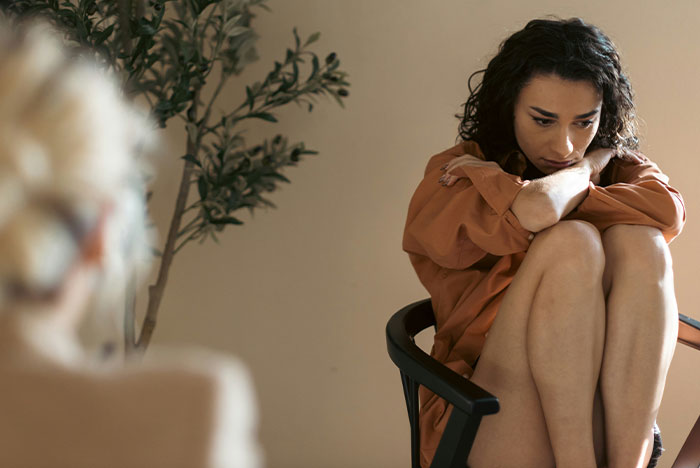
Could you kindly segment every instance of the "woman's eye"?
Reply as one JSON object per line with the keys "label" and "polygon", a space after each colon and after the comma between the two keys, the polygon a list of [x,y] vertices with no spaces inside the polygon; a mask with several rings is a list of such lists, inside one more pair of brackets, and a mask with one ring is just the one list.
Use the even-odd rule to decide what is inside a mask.
{"label": "woman's eye", "polygon": [[533,119],[538,125],[543,126],[547,126],[551,125],[554,121],[555,120],[549,119],[540,118],[536,117],[532,117]]}
{"label": "woman's eye", "polygon": [[594,122],[593,120],[586,120],[588,121],[584,121],[578,122],[578,125],[582,128],[587,128],[591,126]]}

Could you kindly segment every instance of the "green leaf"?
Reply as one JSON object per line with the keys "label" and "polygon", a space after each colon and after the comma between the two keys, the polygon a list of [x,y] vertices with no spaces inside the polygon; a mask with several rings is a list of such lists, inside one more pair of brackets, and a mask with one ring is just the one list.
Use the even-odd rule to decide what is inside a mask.
{"label": "green leaf", "polygon": [[277,119],[271,114],[266,112],[262,112],[260,113],[255,113],[248,115],[248,118],[258,118],[266,121],[273,122],[277,122]]}
{"label": "green leaf", "polygon": [[299,49],[300,45],[300,39],[297,32],[297,28],[295,26],[293,29],[293,33],[295,40],[295,45],[297,50]]}
{"label": "green leaf", "polygon": [[200,162],[194,155],[190,154],[187,154],[181,158],[192,163],[201,168],[202,166]]}
{"label": "green leaf", "polygon": [[278,88],[271,96],[275,96],[280,93],[284,93],[292,87],[294,83],[294,81],[288,81],[285,79],[283,79],[282,82]]}
{"label": "green leaf", "polygon": [[[238,35],[231,32],[237,27],[238,27],[238,23],[242,16],[240,15],[235,15],[226,21],[222,28],[222,33],[226,36],[231,36]],[[246,30],[249,28],[245,28]]]}
{"label": "green leaf", "polygon": [[335,99],[342,109],[343,108],[345,107],[343,102],[341,98],[336,92],[332,91],[330,91],[331,96]]}
{"label": "green leaf", "polygon": [[291,183],[291,181],[287,178],[281,174],[276,172],[271,172],[273,173],[268,174],[268,176],[272,177],[287,183]]}
{"label": "green leaf", "polygon": [[254,105],[255,99],[253,92],[249,86],[246,86],[247,101],[246,101],[249,107],[249,110],[252,110]]}
{"label": "green leaf", "polygon": [[304,46],[305,47],[317,41],[320,37],[320,32],[316,32],[312,34],[311,34],[305,43]]}
{"label": "green leaf", "polygon": [[320,66],[319,65],[319,61],[318,57],[314,54],[312,60],[312,72],[309,78],[309,80],[313,79],[316,75],[318,72]]}
{"label": "green leaf", "polygon": [[239,225],[245,224],[243,222],[236,218],[231,216],[224,216],[226,217],[213,218],[209,220],[210,223],[214,225],[222,225],[226,224]]}
{"label": "green leaf", "polygon": [[271,208],[277,208],[275,204],[261,196],[258,197],[258,198],[261,203]]}
{"label": "green leaf", "polygon": [[162,112],[172,110],[173,106],[171,102],[166,100],[161,100],[156,104],[155,108],[154,108],[156,112]]}
{"label": "green leaf", "polygon": [[205,179],[201,176],[198,180],[198,190],[201,200],[205,200],[208,194],[208,186]]}
{"label": "green leaf", "polygon": [[241,26],[234,26],[232,27],[224,30],[224,34],[229,37],[232,37],[239,36],[250,31],[250,28],[245,27]]}
{"label": "green leaf", "polygon": [[154,36],[157,32],[155,28],[149,24],[143,24],[143,23],[139,25],[139,28],[137,32],[139,36]]}
{"label": "green leaf", "polygon": [[114,23],[108,27],[96,34],[95,33],[94,40],[94,46],[98,46],[104,43],[104,42],[112,33],[115,27]]}

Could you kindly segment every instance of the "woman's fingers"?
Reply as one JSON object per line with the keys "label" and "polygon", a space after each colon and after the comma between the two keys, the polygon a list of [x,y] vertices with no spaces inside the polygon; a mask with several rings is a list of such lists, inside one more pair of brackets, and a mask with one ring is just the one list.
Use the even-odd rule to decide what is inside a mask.
{"label": "woman's fingers", "polygon": [[455,184],[458,180],[462,178],[462,176],[458,176],[445,173],[442,176],[439,180],[439,183],[444,186],[451,186]]}
{"label": "woman's fingers", "polygon": [[615,155],[620,159],[639,164],[644,163],[644,159],[637,153],[633,151],[623,149]]}
{"label": "woman's fingers", "polygon": [[483,162],[482,160],[472,155],[466,154],[455,158],[451,160],[447,163],[445,171],[449,172],[456,167],[467,164],[473,164],[479,162]]}
{"label": "woman's fingers", "polygon": [[455,169],[462,166],[485,167],[491,167],[500,168],[496,162],[490,161],[485,161],[475,156],[468,154],[466,154],[461,156],[454,158],[447,163],[440,167],[440,170],[445,172],[439,180],[439,182],[444,186],[450,186],[455,184],[460,179],[464,178],[464,175],[458,175],[452,172]]}

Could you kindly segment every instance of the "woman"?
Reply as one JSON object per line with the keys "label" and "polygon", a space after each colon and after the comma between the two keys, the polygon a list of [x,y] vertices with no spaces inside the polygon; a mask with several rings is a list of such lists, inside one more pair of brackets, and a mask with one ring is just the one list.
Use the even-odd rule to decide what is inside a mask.
{"label": "woman", "polygon": [[[655,422],[677,336],[677,313],[668,243],[679,234],[685,219],[683,200],[654,163],[638,152],[632,91],[612,42],[599,29],[578,19],[532,21],[504,42],[467,101],[460,127],[461,143],[431,158],[409,208],[403,244],[419,277],[431,295],[438,326],[432,356],[497,396],[501,404],[500,412],[483,420],[468,459],[469,467],[654,467],[662,449]],[[450,412],[445,402],[421,387],[421,464],[428,468]]]}
{"label": "woman", "polygon": [[137,147],[145,141],[148,122],[124,101],[117,86],[94,66],[68,58],[44,26],[32,26],[16,30],[4,21],[0,25],[0,281],[0,466],[63,467],[258,467],[259,454],[253,431],[255,417],[252,391],[247,374],[240,364],[230,358],[189,352],[137,366],[115,368],[93,365],[76,336],[86,310],[92,310],[97,299],[118,298],[124,284],[147,253],[145,190]]}

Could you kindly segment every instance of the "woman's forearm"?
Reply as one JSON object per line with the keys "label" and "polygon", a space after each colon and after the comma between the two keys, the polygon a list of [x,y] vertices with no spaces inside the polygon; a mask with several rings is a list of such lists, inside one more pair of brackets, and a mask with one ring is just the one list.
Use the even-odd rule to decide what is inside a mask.
{"label": "woman's forearm", "polygon": [[523,227],[532,232],[538,232],[555,224],[583,201],[587,194],[592,171],[590,166],[585,159],[576,164],[541,178],[533,180],[521,190],[514,200],[511,209]]}

